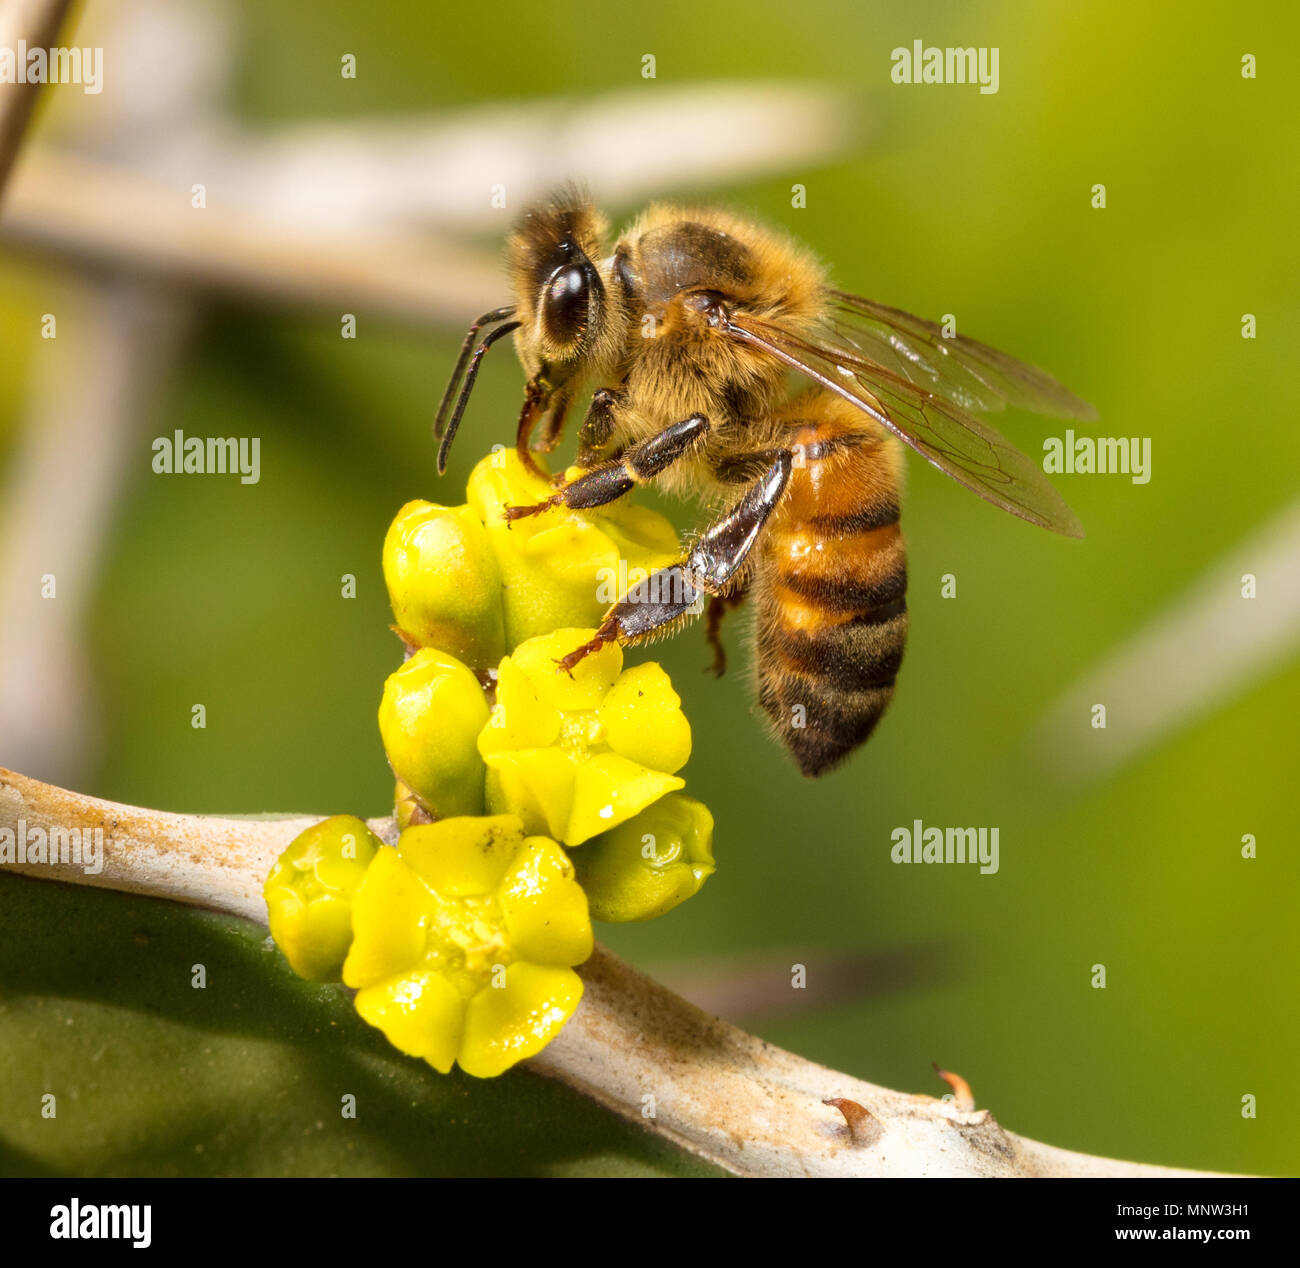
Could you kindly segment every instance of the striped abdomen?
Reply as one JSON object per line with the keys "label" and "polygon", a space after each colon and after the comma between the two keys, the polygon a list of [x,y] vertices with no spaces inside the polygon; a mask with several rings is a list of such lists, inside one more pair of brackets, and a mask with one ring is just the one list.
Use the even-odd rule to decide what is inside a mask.
{"label": "striped abdomen", "polygon": [[[820,394],[813,398],[820,421],[792,421],[790,441],[797,460],[788,487],[763,536],[753,581],[756,616],[756,661],[759,701],[805,775],[818,777],[868,738],[889,703],[904,650],[907,628],[905,551],[899,524],[900,445],[882,429],[866,430],[859,411],[845,412]],[[806,397],[798,414],[807,420],[810,402]]]}

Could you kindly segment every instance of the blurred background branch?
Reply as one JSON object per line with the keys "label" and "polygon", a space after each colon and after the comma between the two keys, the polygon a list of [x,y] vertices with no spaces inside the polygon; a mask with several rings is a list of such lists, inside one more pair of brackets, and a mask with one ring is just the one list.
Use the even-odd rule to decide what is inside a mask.
{"label": "blurred background branch", "polygon": [[[1285,667],[1300,646],[1300,501],[1295,501],[1211,563],[1184,592],[1092,666],[1053,703],[1027,739],[1027,751],[1048,777],[1061,784],[1085,783],[1123,769]],[[1090,721],[1092,707],[1100,703],[1107,706],[1108,743],[1098,743]]]}
{"label": "blurred background branch", "polygon": [[[16,50],[21,46],[46,49],[53,44],[68,9],[70,0],[8,0],[0,9],[0,48]],[[41,82],[18,82],[17,76],[13,82],[0,82],[0,200],[2,200],[13,164],[22,142]]]}
{"label": "blurred background branch", "polygon": [[[188,146],[179,144],[174,124],[163,147],[105,154],[103,147],[42,147],[29,156],[0,226],[0,241],[80,266],[115,267],[268,302],[311,304],[334,311],[359,310],[419,325],[460,325],[502,288],[496,257],[501,234],[521,207],[555,187],[560,172],[592,183],[605,205],[630,205],[665,189],[694,185],[725,186],[790,164],[823,162],[859,137],[841,94],[821,86],[779,83],[690,86],[660,90],[651,102],[621,93],[582,102],[548,101],[482,109],[445,121],[415,119],[291,128],[267,137],[242,134],[213,112]],[[174,30],[173,65],[214,49],[213,42],[195,39],[173,15],[163,30]],[[206,206],[196,209],[191,202],[193,183],[204,185]],[[213,79],[209,66],[185,82],[203,84]],[[491,207],[493,186],[500,186],[505,204]],[[485,233],[493,237],[490,249],[472,241]],[[722,126],[700,130],[701,115]],[[157,103],[172,117],[174,101]],[[157,43],[159,28],[144,28]]]}

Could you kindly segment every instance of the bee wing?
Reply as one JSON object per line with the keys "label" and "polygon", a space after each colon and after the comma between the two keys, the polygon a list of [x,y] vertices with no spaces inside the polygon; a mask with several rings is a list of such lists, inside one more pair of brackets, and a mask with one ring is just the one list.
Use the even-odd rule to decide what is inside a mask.
{"label": "bee wing", "polygon": [[1008,405],[1048,416],[1086,421],[1095,419],[1096,411],[1044,372],[977,341],[961,335],[945,337],[938,325],[897,309],[849,293],[827,289],[829,324],[836,340],[906,380],[947,397],[970,412],[994,412]]}
{"label": "bee wing", "polygon": [[853,403],[946,474],[991,503],[1030,522],[1067,536],[1083,537],[1082,525],[1037,465],[994,430],[952,400],[923,388],[865,356],[862,350],[841,346],[830,333],[806,337],[744,314],[730,313],[725,328],[732,337],[764,350],[828,390]]}

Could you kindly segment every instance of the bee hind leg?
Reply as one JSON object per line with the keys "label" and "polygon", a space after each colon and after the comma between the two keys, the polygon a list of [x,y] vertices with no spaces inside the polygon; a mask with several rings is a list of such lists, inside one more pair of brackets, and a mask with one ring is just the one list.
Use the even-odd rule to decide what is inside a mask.
{"label": "bee hind leg", "polygon": [[706,612],[706,640],[713,653],[710,669],[716,678],[724,675],[727,661],[726,652],[721,637],[721,630],[725,617],[730,610],[738,607],[744,602],[747,592],[747,585],[742,585],[731,592],[711,597]]}
{"label": "bee hind leg", "polygon": [[611,608],[592,639],[557,662],[569,674],[579,662],[611,641],[626,645],[646,640],[674,622],[702,611],[705,597],[724,595],[731,586],[771,513],[784,493],[794,463],[790,451],[781,451],[767,471],[722,518],[703,533],[685,559],[659,570],[630,588],[626,596]]}
{"label": "bee hind leg", "polygon": [[506,507],[505,516],[510,521],[541,513],[553,506],[563,506],[572,509],[589,509],[613,502],[636,486],[654,479],[672,463],[685,455],[708,429],[708,423],[702,414],[694,415],[633,446],[618,458],[603,462],[562,487],[551,497],[532,505]]}

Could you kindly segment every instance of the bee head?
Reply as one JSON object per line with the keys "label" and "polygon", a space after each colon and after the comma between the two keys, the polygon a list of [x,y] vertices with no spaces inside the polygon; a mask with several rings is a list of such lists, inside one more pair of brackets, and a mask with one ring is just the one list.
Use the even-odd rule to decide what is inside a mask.
{"label": "bee head", "polygon": [[515,318],[521,323],[515,337],[520,358],[529,377],[554,390],[581,373],[592,372],[614,357],[621,340],[619,313],[595,262],[605,255],[606,222],[585,196],[575,190],[566,190],[550,201],[527,210],[509,241],[509,263],[516,299]]}

